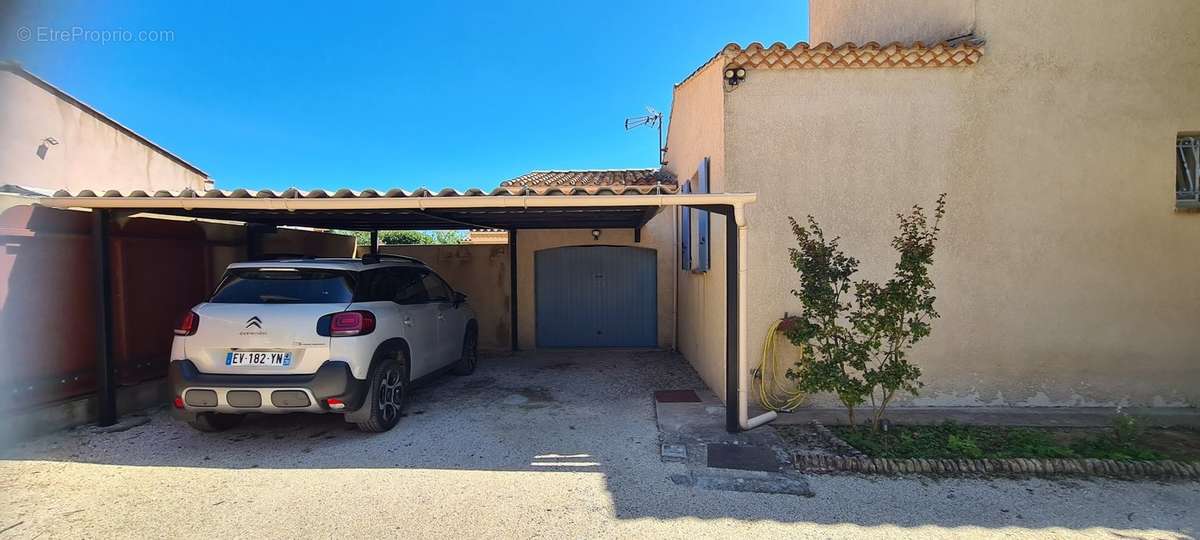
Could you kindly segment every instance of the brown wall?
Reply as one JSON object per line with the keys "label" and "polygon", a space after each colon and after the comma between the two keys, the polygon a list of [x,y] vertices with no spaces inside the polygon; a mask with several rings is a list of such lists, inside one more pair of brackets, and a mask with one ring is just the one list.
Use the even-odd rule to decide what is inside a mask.
{"label": "brown wall", "polygon": [[1200,314],[1200,288],[1189,286],[1200,274],[1200,216],[1174,209],[1174,146],[1177,133],[1200,130],[1200,68],[1193,44],[1200,42],[1200,4],[1191,1],[1133,2],[1053,2],[978,1],[976,32],[988,42],[985,57],[973,68],[753,70],[737,89],[725,95],[727,189],[758,192],[760,202],[750,207],[749,343],[760,343],[768,323],[799,306],[788,292],[797,281],[785,248],[794,244],[785,217],[813,214],[847,252],[863,260],[861,277],[885,280],[896,258],[888,243],[896,231],[895,214],[914,204],[930,205],[941,191],[949,193],[949,211],[934,268],[940,314],[931,337],[912,352],[928,386],[908,405],[1200,406],[1200,363],[1192,340]]}
{"label": "brown wall", "polygon": [[[0,233],[6,247],[0,254],[0,391],[10,398],[0,408],[22,408],[90,393],[95,389],[96,327],[95,261],[93,256],[90,213],[17,204],[0,211]],[[229,224],[145,217],[116,220],[110,228],[110,266],[112,273],[114,355],[118,384],[129,385],[165,375],[174,325],[183,313],[210,293],[227,263],[244,258],[245,228]],[[266,244],[286,244],[289,252],[299,244],[315,255],[349,256],[353,245],[353,238],[309,231],[281,230],[280,237]]]}
{"label": "brown wall", "polygon": [[489,351],[511,351],[509,254],[507,245],[463,245],[397,245],[381,246],[382,253],[409,256],[421,260],[446,280],[452,288],[467,295],[469,304],[476,313],[480,331],[480,348]]}

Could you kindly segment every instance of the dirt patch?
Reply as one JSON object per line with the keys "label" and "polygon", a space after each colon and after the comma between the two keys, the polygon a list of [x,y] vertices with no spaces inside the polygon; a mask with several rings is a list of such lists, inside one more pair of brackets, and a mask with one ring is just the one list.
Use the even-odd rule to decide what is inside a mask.
{"label": "dirt patch", "polygon": [[[836,426],[829,428],[833,435],[869,457],[895,459],[1102,459],[1122,461],[1147,461],[1170,460],[1186,462],[1200,460],[1200,432],[1186,429],[1147,429],[1121,435],[1113,428],[1053,428],[986,426],[947,422],[939,425],[893,425],[889,429],[876,432],[865,426],[855,429],[845,426]],[[846,448],[839,451],[833,441],[818,439],[818,430],[805,426],[786,426],[780,431],[798,453],[811,453],[812,449],[824,450],[832,455],[846,455]]]}
{"label": "dirt patch", "polygon": [[848,454],[842,449],[833,445],[810,425],[803,424],[801,425],[784,425],[772,426],[793,452],[803,455],[818,455],[844,456]]}
{"label": "dirt patch", "polygon": [[[1152,428],[1144,431],[1139,439],[1139,445],[1168,458],[1180,461],[1200,461],[1200,431],[1186,428]],[[1064,446],[1069,447],[1082,441],[1105,436],[1112,431],[1106,428],[1064,428],[1046,430],[1054,441]]]}

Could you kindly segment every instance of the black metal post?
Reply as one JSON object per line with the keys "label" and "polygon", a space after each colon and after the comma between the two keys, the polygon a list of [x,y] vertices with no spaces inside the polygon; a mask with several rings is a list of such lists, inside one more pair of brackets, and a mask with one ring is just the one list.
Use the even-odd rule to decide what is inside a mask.
{"label": "black metal post", "polygon": [[738,337],[739,319],[738,302],[739,294],[738,271],[739,265],[738,250],[738,227],[732,209],[726,216],[726,279],[727,283],[726,316],[727,321],[726,356],[726,428],[729,433],[736,433],[740,431],[739,415],[740,401],[738,396],[739,380],[742,375],[739,371],[738,360],[739,336]]}
{"label": "black metal post", "polygon": [[508,229],[508,243],[510,271],[510,307],[511,351],[519,351],[518,334],[518,313],[517,240],[517,229]]}
{"label": "black metal post", "polygon": [[111,317],[112,311],[111,271],[110,267],[109,238],[110,210],[92,209],[92,236],[94,260],[96,265],[94,286],[96,294],[96,354],[97,376],[96,385],[97,407],[97,426],[111,426],[117,422],[116,392],[116,379],[112,352],[113,346]]}
{"label": "black metal post", "polygon": [[259,227],[251,223],[245,224],[246,238],[246,259],[251,261],[259,259],[262,253],[261,242],[261,233]]}
{"label": "black metal post", "polygon": [[372,230],[370,236],[370,240],[371,248],[370,253],[373,254],[378,255],[380,251],[379,236],[379,230]]}

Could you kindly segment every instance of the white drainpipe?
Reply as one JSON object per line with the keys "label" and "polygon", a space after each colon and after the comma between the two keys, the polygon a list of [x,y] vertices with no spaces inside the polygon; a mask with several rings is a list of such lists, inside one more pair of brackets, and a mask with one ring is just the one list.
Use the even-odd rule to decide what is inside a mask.
{"label": "white drainpipe", "polygon": [[738,307],[738,378],[737,401],[739,412],[739,427],[746,431],[777,419],[777,412],[769,411],[753,418],[748,417],[749,411],[748,407],[750,382],[751,377],[748,373],[747,333],[747,310],[746,306],[748,265],[748,228],[744,205],[736,205],[735,210],[735,220],[737,224],[738,250]]}

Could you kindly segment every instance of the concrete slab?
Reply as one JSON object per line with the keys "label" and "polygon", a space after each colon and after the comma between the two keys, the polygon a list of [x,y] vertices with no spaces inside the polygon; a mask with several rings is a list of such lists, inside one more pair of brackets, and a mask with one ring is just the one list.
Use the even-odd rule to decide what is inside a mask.
{"label": "concrete slab", "polygon": [[697,391],[700,402],[655,402],[655,413],[663,444],[679,445],[686,448],[687,458],[681,462],[689,468],[687,474],[672,476],[672,482],[708,490],[721,490],[810,496],[811,491],[802,475],[790,466],[790,449],[773,429],[765,426],[745,432],[730,433],[725,430],[725,407],[709,390]]}
{"label": "concrete slab", "polygon": [[[77,398],[8,412],[0,417],[0,448],[15,444],[22,440],[73,427],[95,422],[98,412],[98,404],[94,394]],[[153,407],[168,404],[171,398],[165,379],[157,379],[130,386],[117,388],[117,406],[118,414],[123,420],[125,416]]]}

